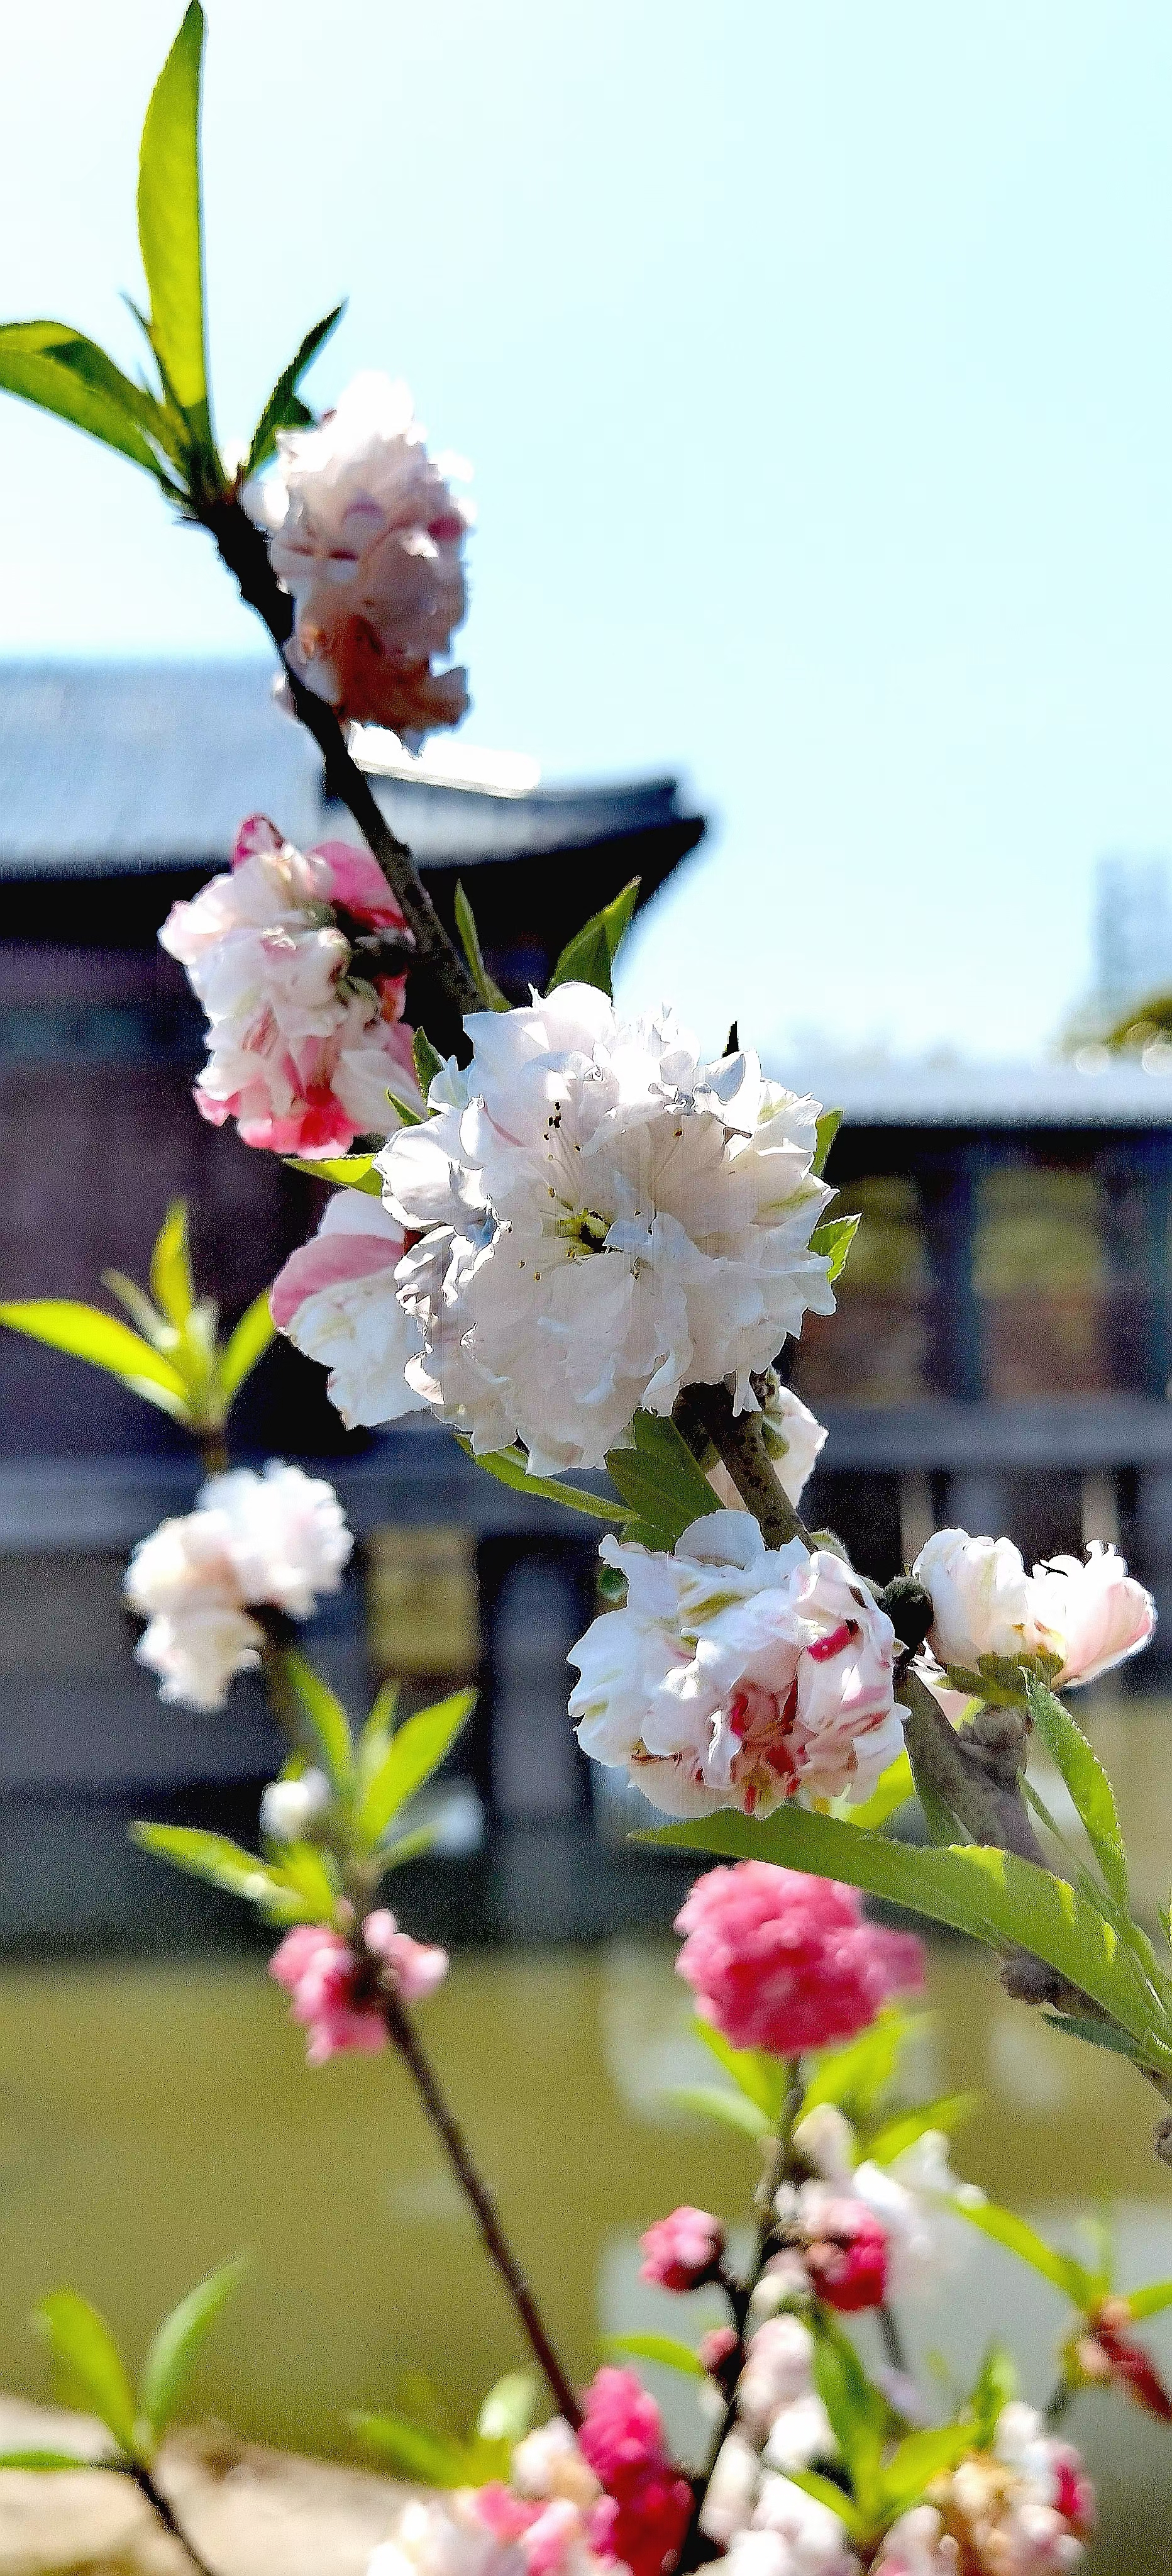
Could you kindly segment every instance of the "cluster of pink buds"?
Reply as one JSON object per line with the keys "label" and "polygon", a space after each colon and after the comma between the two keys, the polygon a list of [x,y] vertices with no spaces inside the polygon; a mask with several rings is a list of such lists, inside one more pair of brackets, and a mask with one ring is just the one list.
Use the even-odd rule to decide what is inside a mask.
{"label": "cluster of pink buds", "polygon": [[290,1992],[292,2018],[308,2030],[307,2061],[314,2067],[343,2052],[374,2053],[386,2044],[388,2034],[378,1989],[379,1968],[389,1975],[400,1998],[407,2003],[423,2000],[437,1989],[447,1973],[448,1955],[442,1948],[419,1943],[398,1929],[393,1913],[378,1908],[363,1920],[361,1950],[354,1949],[341,1933],[320,1925],[299,1925],[287,1934],[270,1962],[270,1974]]}
{"label": "cluster of pink buds", "polygon": [[585,2415],[578,2437],[580,2450],[605,2492],[591,2519],[592,2540],[599,2553],[622,2562],[634,2576],[666,2576],[675,2563],[692,2509],[692,2489],[668,2459],[660,2410],[632,2371],[606,2366],[599,2370],[587,2393]]}

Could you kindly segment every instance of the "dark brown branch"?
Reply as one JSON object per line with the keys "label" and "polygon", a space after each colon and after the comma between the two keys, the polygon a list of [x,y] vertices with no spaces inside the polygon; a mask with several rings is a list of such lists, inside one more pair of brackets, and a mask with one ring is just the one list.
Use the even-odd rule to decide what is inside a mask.
{"label": "dark brown branch", "polygon": [[393,833],[364,775],[350,753],[342,726],[332,708],[292,672],[285,654],[293,629],[293,603],[272,572],[264,539],[235,498],[206,502],[200,514],[223,560],[237,582],[243,599],[260,617],[280,653],[295,711],[322,751],[327,794],[345,805],[360,828],[390,885],[415,942],[418,964],[431,964],[451,1004],[460,1016],[481,1004],[466,964],[450,939],[421,880],[409,848]]}
{"label": "dark brown branch", "polygon": [[389,1983],[381,1982],[380,1999],[388,2033],[411,2072],[430,2117],[443,2142],[458,2181],[476,2213],[485,2247],[503,2282],[524,2329],[528,2342],[547,2380],[560,2414],[577,2430],[583,2419],[579,2401],[555,2350],[526,2279],[504,2233],[489,2189],[478,2171],[462,2133],[400,1997]]}
{"label": "dark brown branch", "polygon": [[168,2500],[156,2483],[151,2471],[140,2463],[126,2461],[125,2472],[139,2489],[167,2531],[180,2542],[199,2576],[214,2576],[214,2572],[195,2546],[175,2514]]}

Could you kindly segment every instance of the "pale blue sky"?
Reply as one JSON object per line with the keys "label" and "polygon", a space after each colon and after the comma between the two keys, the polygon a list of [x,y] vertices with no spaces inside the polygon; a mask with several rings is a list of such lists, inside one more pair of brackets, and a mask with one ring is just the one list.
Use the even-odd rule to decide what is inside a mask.
{"label": "pale blue sky", "polygon": [[[1172,16],[1160,0],[984,0],[976,12],[930,0],[589,0],[211,0],[205,133],[213,358],[221,432],[243,433],[306,324],[347,291],[350,314],[308,387],[323,406],[360,365],[406,373],[434,437],[475,460],[471,737],[537,753],[548,777],[679,767],[719,822],[711,844],[633,951],[623,980],[632,998],[670,993],[713,1040],[732,1017],[765,1043],[806,1022],[850,1046],[884,1031],[900,1049],[956,1038],[969,1051],[1032,1052],[1086,978],[1092,862],[1107,847],[1172,848],[1172,329]],[[45,0],[6,15],[0,125],[0,303],[12,318],[59,314],[132,354],[117,288],[138,289],[133,162],[146,95],[179,16],[179,0]],[[245,653],[255,634],[198,534],[175,533],[147,480],[68,431],[0,402],[1,651]]]}

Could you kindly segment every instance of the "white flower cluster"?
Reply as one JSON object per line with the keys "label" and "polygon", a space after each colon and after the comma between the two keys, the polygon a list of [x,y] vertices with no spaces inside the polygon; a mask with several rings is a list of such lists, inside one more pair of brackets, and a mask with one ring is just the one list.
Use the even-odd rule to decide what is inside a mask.
{"label": "white flower cluster", "polygon": [[602,2492],[568,2424],[557,2418],[521,2439],[512,2456],[510,2484],[455,2490],[441,2499],[408,2503],[391,2538],[376,2548],[368,2563],[367,2576],[596,2576],[613,2575],[614,2560],[594,2551],[589,2522]]}
{"label": "white flower cluster", "polygon": [[371,854],[345,843],[330,843],[304,854],[285,842],[268,818],[255,814],[240,827],[230,873],[214,876],[192,900],[175,903],[158,938],[183,965],[209,1020],[209,1055],[194,1092],[200,1112],[215,1125],[234,1117],[246,1143],[309,1156],[346,1153],[357,1135],[384,1137],[398,1121],[387,1090],[417,1101],[411,1034],[402,1024],[404,978],[378,972],[380,934],[402,932],[404,919]]}
{"label": "white flower cluster", "polygon": [[912,1571],[931,1596],[934,1618],[927,1642],[943,1667],[961,1674],[977,1672],[983,1655],[1032,1664],[1049,1673],[1056,1689],[1088,1683],[1148,1645],[1156,1623],[1155,1603],[1115,1551],[1092,1541],[1084,1562],[1067,1555],[1036,1565],[1028,1576],[1019,1550],[1006,1538],[971,1537],[961,1529],[938,1531],[920,1552]]}
{"label": "white flower cluster", "polygon": [[310,1617],[319,1595],[335,1591],[354,1544],[332,1486],[274,1459],[259,1474],[242,1468],[207,1480],[190,1515],[166,1521],[135,1549],[124,1582],[125,1601],[149,1622],[136,1649],[137,1658],[160,1676],[160,1699],[203,1709],[220,1707],[233,1676],[259,1663],[266,1633],[249,1610],[268,1605],[297,1620]]}
{"label": "white flower cluster", "polygon": [[957,2209],[978,2206],[986,2197],[977,2186],[963,2182],[949,2169],[947,2136],[941,2130],[928,2130],[886,2165],[866,2158],[856,2164],[854,2132],[837,2107],[823,2103],[796,2126],[794,2140],[815,2178],[799,2185],[784,2184],[774,2201],[778,2216],[795,2237],[816,2241],[824,2230],[828,2211],[854,2202],[882,2229],[886,2247],[884,2296],[901,2300],[929,2295],[943,2277],[959,2270],[972,2256],[977,2240]]}
{"label": "white flower cluster", "polygon": [[358,375],[318,425],[278,434],[276,464],[244,488],[244,506],[267,537],[271,565],[296,602],[296,624],[287,659],[298,676],[349,720],[371,721],[409,738],[458,722],[469,706],[464,670],[435,671],[467,609],[462,547],[473,513],[450,489],[446,476],[464,477],[469,469],[455,458],[430,459],[407,385],[375,371]]}
{"label": "white flower cluster", "polygon": [[[346,1326],[393,1418],[421,1397],[483,1452],[525,1441],[534,1474],[600,1464],[641,1406],[665,1414],[686,1382],[735,1381],[737,1409],[755,1408],[749,1373],[765,1369],[807,1310],[833,1311],[827,1257],[810,1250],[810,1235],[830,1193],[812,1174],[817,1106],[763,1080],[755,1056],[740,1054],[706,1066],[670,1018],[624,1021],[610,999],[592,986],[567,984],[528,1009],[472,1015],[466,1024],[476,1052],[464,1073],[447,1066],[430,1088],[431,1118],[394,1136],[379,1159],[390,1217],[417,1239],[382,1282],[407,1324],[380,1322],[375,1288],[352,1300]],[[285,1328],[336,1363],[342,1284],[335,1280],[328,1317],[299,1315]],[[399,1374],[405,1334],[416,1343]]]}
{"label": "white flower cluster", "polygon": [[604,1538],[600,1555],[628,1581],[627,1605],[597,1618],[569,1657],[581,1674],[568,1703],[584,1750],[599,1762],[625,1766],[652,1803],[672,1814],[691,1815],[733,1805],[760,1816],[800,1790],[863,1799],[902,1749],[902,1725],[893,1697],[894,1630],[870,1593],[837,1555],[793,1542],[770,1551],[748,1513],[717,1510],[685,1531],[671,1557]]}

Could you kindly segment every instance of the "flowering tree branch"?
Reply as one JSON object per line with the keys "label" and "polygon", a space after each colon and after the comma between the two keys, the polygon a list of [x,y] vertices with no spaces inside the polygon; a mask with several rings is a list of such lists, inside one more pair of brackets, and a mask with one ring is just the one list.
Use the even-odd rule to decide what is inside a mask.
{"label": "flowering tree branch", "polygon": [[469,970],[450,939],[423,884],[410,849],[393,833],[366,779],[349,750],[342,725],[329,703],[310,689],[291,667],[286,650],[294,628],[294,604],[272,570],[265,540],[234,496],[210,498],[199,505],[198,516],[213,538],[222,561],[235,578],[245,603],[259,615],[277,648],[296,715],[312,734],[322,754],[327,792],[347,807],[377,860],[397,900],[415,942],[418,964],[431,967],[457,1015],[479,1007],[479,998]]}

